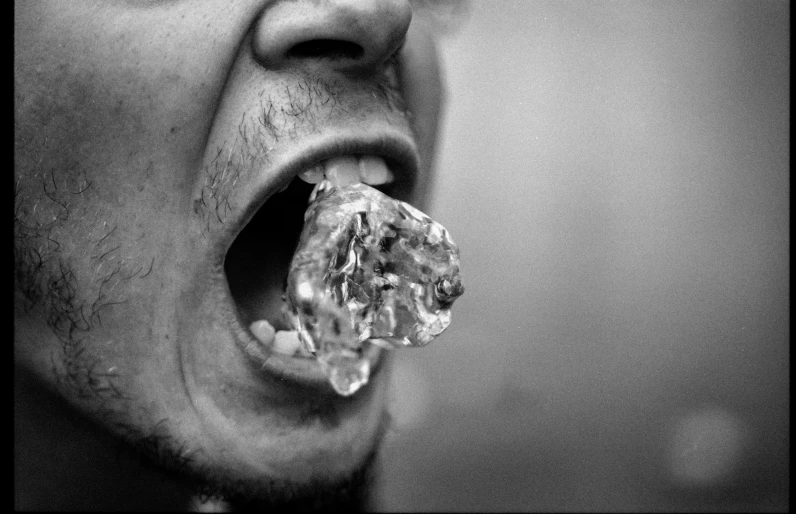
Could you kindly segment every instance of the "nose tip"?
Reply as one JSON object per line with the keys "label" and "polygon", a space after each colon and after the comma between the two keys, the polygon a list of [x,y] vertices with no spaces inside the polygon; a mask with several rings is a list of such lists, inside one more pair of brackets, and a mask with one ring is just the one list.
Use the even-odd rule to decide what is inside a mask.
{"label": "nose tip", "polygon": [[296,0],[276,2],[264,11],[256,26],[253,41],[253,50],[256,58],[265,68],[275,69],[312,64],[328,66],[339,71],[365,73],[376,69],[396,51],[404,41],[412,16],[411,8],[407,0]]}

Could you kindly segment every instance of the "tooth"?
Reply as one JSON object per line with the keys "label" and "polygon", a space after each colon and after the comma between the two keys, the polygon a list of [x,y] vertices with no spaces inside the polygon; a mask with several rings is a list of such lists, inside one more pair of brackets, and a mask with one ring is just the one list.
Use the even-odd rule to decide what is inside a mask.
{"label": "tooth", "polygon": [[359,177],[362,182],[371,185],[380,185],[392,182],[394,178],[392,173],[388,168],[382,158],[374,156],[362,156],[359,161]]}
{"label": "tooth", "polygon": [[274,343],[275,331],[272,325],[266,320],[259,320],[252,323],[249,328],[252,333],[260,342],[269,347]]}
{"label": "tooth", "polygon": [[276,353],[292,356],[298,353],[300,356],[313,356],[304,349],[296,331],[276,331],[272,325],[266,320],[259,320],[254,322],[249,326],[250,330],[257,339],[259,341],[270,350]]}
{"label": "tooth", "polygon": [[311,184],[316,184],[320,182],[324,179],[324,168],[323,164],[319,164],[314,167],[301,173],[298,175],[300,179]]}
{"label": "tooth", "polygon": [[273,350],[278,353],[292,356],[297,352],[301,350],[302,344],[298,337],[298,333],[294,330],[292,331],[276,331],[274,341]]}
{"label": "tooth", "polygon": [[360,173],[358,159],[353,156],[344,156],[332,158],[326,161],[325,165],[326,171],[326,177],[329,181],[338,186],[343,186],[360,183],[359,175]]}

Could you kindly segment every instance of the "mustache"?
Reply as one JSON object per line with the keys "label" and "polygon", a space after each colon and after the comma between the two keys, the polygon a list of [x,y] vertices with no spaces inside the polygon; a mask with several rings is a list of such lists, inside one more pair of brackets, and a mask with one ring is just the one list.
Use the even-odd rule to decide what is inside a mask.
{"label": "mustache", "polygon": [[391,57],[383,72],[367,80],[355,81],[341,81],[322,76],[305,76],[275,92],[262,90],[259,94],[256,108],[242,113],[235,137],[225,141],[214,149],[212,156],[203,168],[203,185],[193,204],[194,213],[200,217],[206,234],[213,224],[223,224],[232,208],[230,199],[240,185],[253,173],[269,165],[269,155],[276,145],[292,142],[334,125],[335,120],[358,116],[363,107],[359,101],[363,97],[371,99],[369,109],[379,109],[387,119],[410,119],[400,82],[397,57]]}

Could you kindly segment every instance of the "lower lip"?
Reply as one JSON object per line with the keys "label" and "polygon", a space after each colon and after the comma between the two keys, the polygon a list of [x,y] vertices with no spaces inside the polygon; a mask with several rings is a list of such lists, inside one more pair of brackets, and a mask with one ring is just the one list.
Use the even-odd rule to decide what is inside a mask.
{"label": "lower lip", "polygon": [[[296,386],[318,388],[334,391],[319,363],[315,358],[307,357],[295,357],[272,352],[264,360],[258,356],[254,356],[254,361],[260,365],[260,370],[283,383],[295,384]],[[363,351],[365,358],[371,363],[371,379],[375,375],[382,360],[382,354],[387,351],[374,345],[368,345]]]}
{"label": "lower lip", "polygon": [[[232,330],[232,334],[238,346],[246,357],[258,370],[264,379],[274,381],[284,386],[306,389],[308,388],[322,392],[337,395],[327,378],[320,364],[315,358],[291,356],[268,351],[243,324],[232,296],[225,276],[222,271],[222,279],[223,289],[222,296],[225,309],[228,313],[227,319]],[[374,378],[380,367],[385,350],[375,345],[368,345],[364,350],[364,357],[369,360],[371,365],[370,381]],[[365,385],[363,389],[369,387]]]}

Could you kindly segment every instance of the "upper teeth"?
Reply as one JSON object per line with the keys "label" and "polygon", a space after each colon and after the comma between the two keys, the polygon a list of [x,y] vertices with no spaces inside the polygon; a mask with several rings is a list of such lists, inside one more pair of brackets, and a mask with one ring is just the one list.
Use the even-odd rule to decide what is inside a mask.
{"label": "upper teeth", "polygon": [[391,172],[382,158],[375,156],[366,155],[361,157],[349,156],[334,157],[322,162],[314,167],[299,174],[299,179],[312,184],[317,184],[326,178],[340,185],[347,185],[360,182],[370,185],[380,185],[392,182],[394,178]]}

